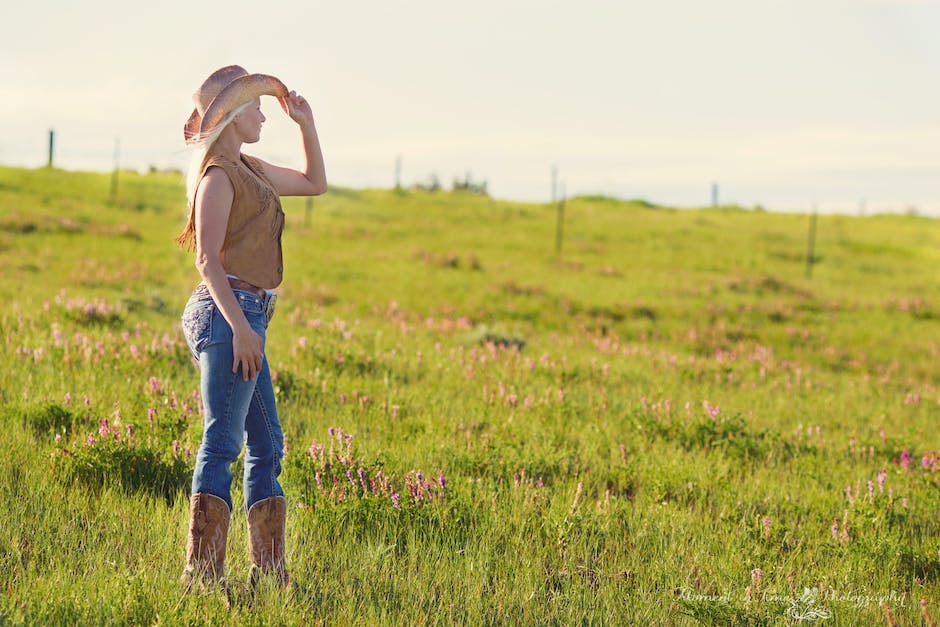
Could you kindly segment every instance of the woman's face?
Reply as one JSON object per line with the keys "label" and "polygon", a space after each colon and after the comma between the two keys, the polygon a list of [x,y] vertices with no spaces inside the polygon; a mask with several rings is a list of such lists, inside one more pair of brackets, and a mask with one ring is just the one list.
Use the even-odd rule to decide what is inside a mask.
{"label": "woman's face", "polygon": [[233,122],[234,122],[244,143],[256,143],[260,138],[261,126],[266,119],[261,111],[260,104],[260,98],[256,98],[249,106],[238,114]]}

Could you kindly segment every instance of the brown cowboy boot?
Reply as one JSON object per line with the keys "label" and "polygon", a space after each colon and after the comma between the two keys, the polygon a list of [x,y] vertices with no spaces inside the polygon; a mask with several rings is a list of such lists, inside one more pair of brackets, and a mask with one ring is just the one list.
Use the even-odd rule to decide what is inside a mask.
{"label": "brown cowboy boot", "polygon": [[224,564],[228,530],[230,519],[230,511],[225,501],[217,496],[205,493],[198,493],[191,496],[190,521],[186,555],[186,565],[181,577],[181,583],[188,589],[197,581],[224,582]]}
{"label": "brown cowboy boot", "polygon": [[247,513],[249,544],[252,564],[251,573],[251,582],[254,586],[262,573],[273,573],[278,583],[282,585],[290,584],[290,580],[286,567],[284,553],[286,513],[286,502],[283,496],[273,496],[254,503]]}

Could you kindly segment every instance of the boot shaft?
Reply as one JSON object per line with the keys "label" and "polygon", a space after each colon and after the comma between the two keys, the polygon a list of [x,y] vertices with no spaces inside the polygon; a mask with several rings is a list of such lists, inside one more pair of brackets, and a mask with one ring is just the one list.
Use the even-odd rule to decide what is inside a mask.
{"label": "boot shaft", "polygon": [[221,579],[224,575],[224,565],[230,517],[230,511],[225,501],[217,496],[205,493],[192,494],[190,505],[190,520],[187,544],[186,566],[183,577],[202,571],[212,579]]}
{"label": "boot shaft", "polygon": [[250,508],[247,515],[249,536],[249,544],[252,566],[253,580],[259,570],[263,572],[274,572],[280,580],[287,582],[287,575],[284,555],[286,515],[286,502],[283,496],[272,496],[257,502]]}

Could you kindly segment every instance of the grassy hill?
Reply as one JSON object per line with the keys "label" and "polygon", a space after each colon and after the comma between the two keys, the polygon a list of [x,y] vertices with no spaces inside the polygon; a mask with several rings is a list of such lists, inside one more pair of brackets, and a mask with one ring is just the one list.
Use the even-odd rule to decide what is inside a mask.
{"label": "grassy hill", "polygon": [[[267,343],[288,443],[283,482],[289,498],[288,560],[298,587],[289,598],[267,587],[225,609],[220,595],[183,596],[175,582],[183,560],[189,477],[200,434],[198,378],[178,329],[179,314],[198,278],[191,255],[173,247],[187,211],[179,175],[122,173],[113,199],[110,174],[0,168],[0,292],[7,303],[0,317],[6,373],[0,380],[0,420],[10,437],[0,456],[0,623],[308,624],[443,623],[777,624],[809,617],[839,626],[878,623],[884,601],[903,625],[921,621],[921,598],[934,616],[940,614],[939,452],[940,222],[909,216],[819,216],[813,276],[805,277],[808,217],[737,209],[681,210],[595,197],[568,200],[562,252],[555,255],[555,208],[458,193],[336,189],[316,200],[286,199],[285,279]],[[234,512],[227,562],[235,583],[248,579],[244,515]]]}

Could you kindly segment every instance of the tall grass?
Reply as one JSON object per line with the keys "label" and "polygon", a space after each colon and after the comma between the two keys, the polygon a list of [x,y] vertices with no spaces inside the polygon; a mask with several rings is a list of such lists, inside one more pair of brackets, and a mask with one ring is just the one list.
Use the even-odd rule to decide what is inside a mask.
{"label": "tall grass", "polygon": [[563,254],[554,255],[554,210],[546,205],[503,202],[467,194],[338,189],[316,200],[308,220],[303,199],[286,200],[285,278],[267,345],[288,445],[283,482],[288,495],[288,563],[296,585],[288,596],[267,584],[249,595],[244,513],[234,511],[227,566],[238,593],[230,610],[221,594],[183,595],[176,582],[183,560],[189,475],[201,431],[197,376],[179,332],[178,317],[197,276],[190,256],[172,247],[186,210],[181,180],[168,175],[122,173],[120,195],[110,204],[108,175],[0,168],[0,333],[5,374],[0,379],[0,421],[7,435],[0,462],[0,623],[326,624],[876,624],[885,620],[882,604],[903,624],[918,624],[937,611],[940,570],[938,352],[940,224],[911,216],[820,216],[813,277],[804,277],[806,217],[727,209],[675,210],[594,197],[569,201]]}

